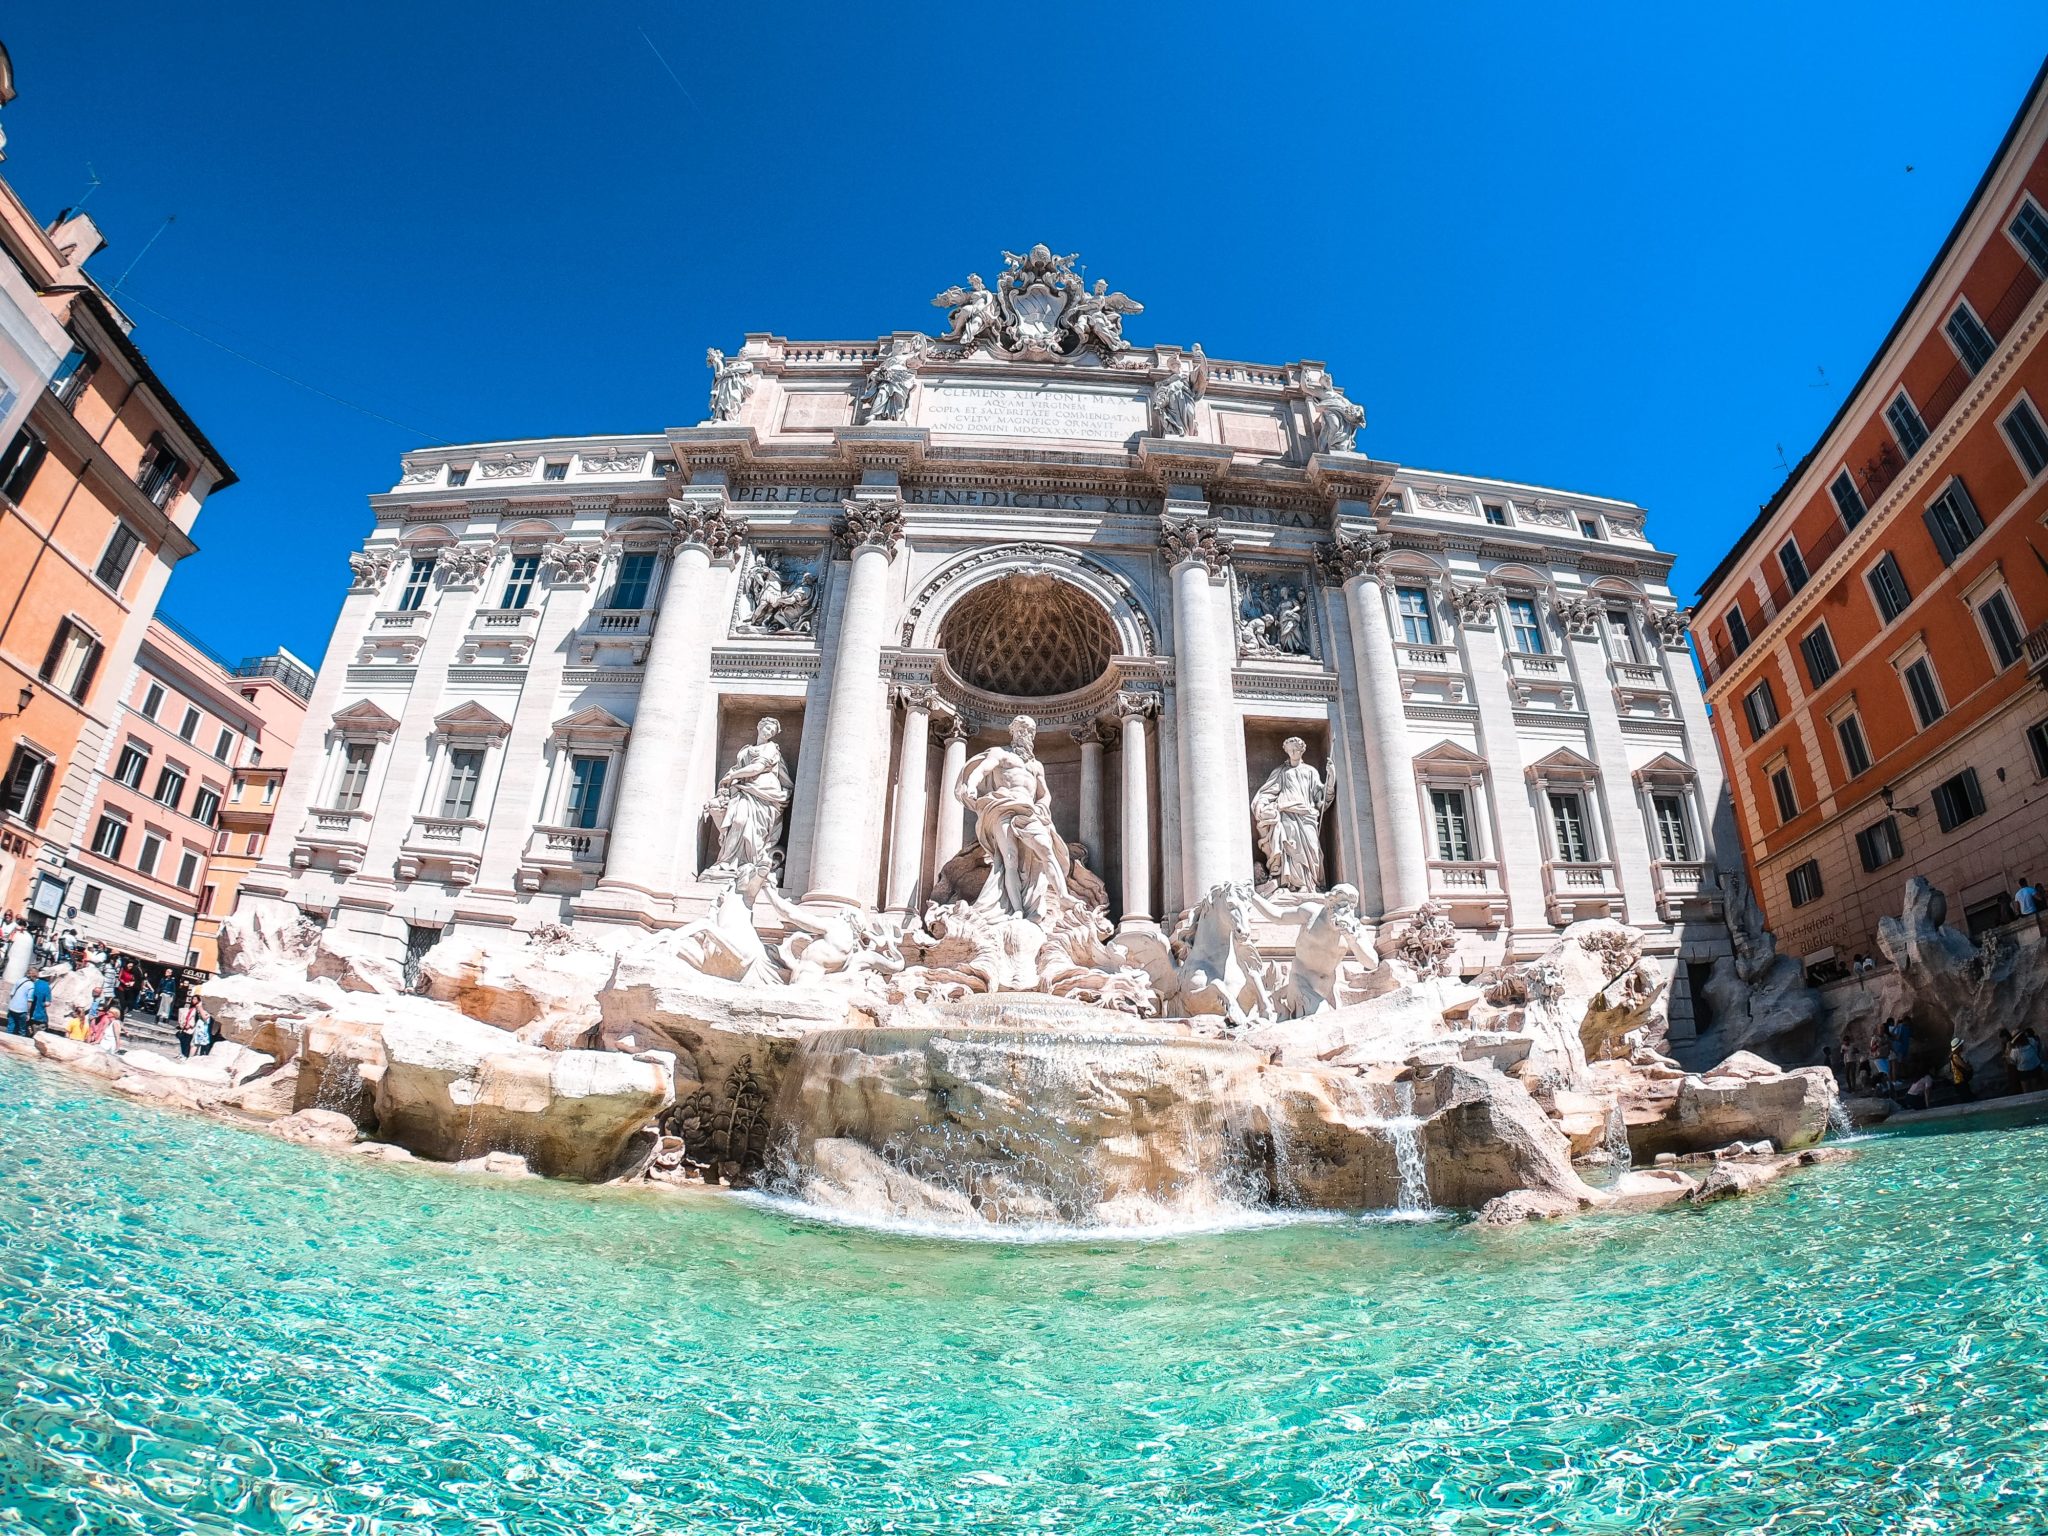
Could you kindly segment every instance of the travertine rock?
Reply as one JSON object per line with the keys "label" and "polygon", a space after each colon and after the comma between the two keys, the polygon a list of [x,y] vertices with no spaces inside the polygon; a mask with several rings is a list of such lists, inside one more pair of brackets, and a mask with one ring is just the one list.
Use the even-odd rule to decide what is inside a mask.
{"label": "travertine rock", "polygon": [[310,981],[273,974],[269,976],[225,975],[206,982],[198,993],[221,1036],[281,1060],[296,1054],[305,1019],[331,1011],[345,996],[340,986],[331,980]]}
{"label": "travertine rock", "polygon": [[810,1197],[835,1208],[876,1213],[912,1222],[936,1222],[954,1226],[986,1225],[983,1217],[966,1195],[937,1187],[901,1171],[856,1141],[845,1138],[820,1138],[811,1145]]}
{"label": "travertine rock", "polygon": [[345,991],[393,995],[406,992],[403,969],[399,963],[377,952],[360,938],[337,929],[328,929],[320,933],[307,962],[306,973],[309,980],[330,980]]}
{"label": "travertine rock", "polygon": [[1810,1062],[1818,1058],[1824,1006],[1820,993],[1807,984],[1803,965],[1797,957],[1780,954],[1742,875],[1724,872],[1728,927],[1736,954],[1716,960],[1704,988],[1713,1020],[1711,1028],[1676,1053],[1689,1065],[1715,1061],[1735,1051],[1756,1050],[1782,1062]]}
{"label": "travertine rock", "polygon": [[1981,946],[1945,921],[1947,899],[1924,878],[1916,876],[1906,882],[1901,917],[1880,919],[1877,945],[1896,966],[1913,1002],[1914,1017],[1932,1023],[1944,1036],[1962,1039],[1966,1059],[1988,1086],[2005,1087],[2006,1070],[1999,1058],[1998,1029],[2019,1029],[2024,1023],[2048,1038],[2048,941],[2037,924],[1987,934]]}
{"label": "travertine rock", "polygon": [[1477,1209],[1495,1197],[1513,1190],[1529,1190],[1588,1206],[1597,1198],[1572,1169],[1567,1139],[1520,1084],[1504,1074],[1464,1065],[1451,1064],[1422,1069],[1415,1074],[1417,1113],[1424,1116],[1420,1131],[1432,1203],[1448,1208]]}
{"label": "travertine rock", "polygon": [[358,1131],[354,1122],[345,1115],[329,1110],[306,1108],[273,1122],[268,1128],[271,1133],[285,1140],[313,1146],[346,1147],[357,1143]]}
{"label": "travertine rock", "polygon": [[306,920],[294,904],[270,898],[244,898],[222,925],[218,938],[219,965],[223,974],[283,978],[303,978],[319,941],[320,930]]}
{"label": "travertine rock", "polygon": [[33,1037],[32,1050],[45,1058],[90,1075],[110,1080],[128,1075],[128,1069],[118,1058],[98,1045],[72,1040],[67,1036],[43,1030]]}
{"label": "travertine rock", "polygon": [[1656,1120],[1629,1117],[1628,1130],[1632,1154],[1644,1162],[1663,1152],[1703,1151],[1735,1142],[1767,1141],[1784,1151],[1814,1145],[1826,1134],[1838,1087],[1827,1069],[1811,1067],[1784,1072],[1752,1053],[1736,1053],[1708,1073],[1682,1078],[1670,1111]]}
{"label": "travertine rock", "polygon": [[548,1040],[586,1041],[600,1020],[596,994],[610,980],[614,962],[609,951],[580,943],[535,943],[522,934],[444,938],[428,951],[420,966],[422,992],[429,997],[452,1005],[467,1017],[511,1031],[537,1025]]}

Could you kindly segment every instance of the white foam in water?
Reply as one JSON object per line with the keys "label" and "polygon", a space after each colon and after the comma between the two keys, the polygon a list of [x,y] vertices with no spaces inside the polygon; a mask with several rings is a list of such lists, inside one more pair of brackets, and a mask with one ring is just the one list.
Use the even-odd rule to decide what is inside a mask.
{"label": "white foam in water", "polygon": [[[931,1240],[982,1243],[1023,1244],[1160,1241],[1311,1224],[1332,1224],[1362,1218],[1342,1212],[1265,1209],[1222,1210],[1138,1225],[987,1224],[971,1226],[902,1218],[815,1204],[794,1196],[750,1189],[731,1193],[734,1200],[795,1220]],[[1419,1219],[1378,1213],[1364,1220]]]}

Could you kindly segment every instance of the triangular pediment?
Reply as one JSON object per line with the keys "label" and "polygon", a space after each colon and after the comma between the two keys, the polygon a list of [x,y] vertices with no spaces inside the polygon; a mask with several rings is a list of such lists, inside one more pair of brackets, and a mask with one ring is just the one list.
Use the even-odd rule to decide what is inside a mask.
{"label": "triangular pediment", "polygon": [[374,702],[366,698],[338,712],[332,717],[332,727],[338,730],[369,734],[390,735],[398,729],[399,721]]}
{"label": "triangular pediment", "polygon": [[1598,766],[1591,760],[1568,747],[1560,747],[1527,766],[1530,779],[1539,782],[1546,779],[1590,779],[1598,776]]}
{"label": "triangular pediment", "polygon": [[555,734],[584,733],[602,731],[626,731],[630,724],[600,706],[592,705],[552,722],[551,731]]}
{"label": "triangular pediment", "polygon": [[510,725],[482,704],[472,700],[456,706],[436,717],[434,723],[437,730],[445,734],[484,735],[509,735]]}
{"label": "triangular pediment", "polygon": [[1451,769],[1461,772],[1479,772],[1487,768],[1487,760],[1479,754],[1449,739],[1444,739],[1413,757],[1417,766]]}
{"label": "triangular pediment", "polygon": [[1697,777],[1697,771],[1692,765],[1668,753],[1661,753],[1633,771],[1633,778],[1639,783],[1668,782],[1689,782]]}

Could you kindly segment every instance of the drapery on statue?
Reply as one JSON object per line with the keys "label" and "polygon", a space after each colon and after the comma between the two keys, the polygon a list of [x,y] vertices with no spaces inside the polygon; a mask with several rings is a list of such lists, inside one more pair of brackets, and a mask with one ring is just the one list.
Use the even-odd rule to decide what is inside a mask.
{"label": "drapery on statue", "polygon": [[719,780],[717,796],[706,807],[719,831],[720,843],[716,862],[705,874],[741,876],[751,871],[772,873],[780,864],[779,840],[794,785],[776,741],[781,726],[775,717],[764,717],[758,722],[756,742],[740,751],[734,767]]}
{"label": "drapery on statue", "polygon": [[1055,917],[1068,895],[1069,850],[1053,826],[1050,795],[1043,769],[1034,754],[1035,720],[1020,714],[1010,724],[1011,746],[990,748],[966,764],[955,796],[974,814],[977,839],[990,858],[990,876],[975,903],[979,909],[997,905],[1004,913],[1043,923]]}
{"label": "drapery on statue", "polygon": [[1321,891],[1324,877],[1321,825],[1331,803],[1335,777],[1333,765],[1321,776],[1302,761],[1307,745],[1300,737],[1289,737],[1283,745],[1289,761],[1273,770],[1253,797],[1251,811],[1269,876],[1280,888],[1302,891]]}
{"label": "drapery on statue", "polygon": [[741,408],[753,389],[755,370],[751,362],[742,357],[729,358],[717,348],[708,348],[706,361],[713,374],[710,396],[711,421],[725,423],[737,420]]}

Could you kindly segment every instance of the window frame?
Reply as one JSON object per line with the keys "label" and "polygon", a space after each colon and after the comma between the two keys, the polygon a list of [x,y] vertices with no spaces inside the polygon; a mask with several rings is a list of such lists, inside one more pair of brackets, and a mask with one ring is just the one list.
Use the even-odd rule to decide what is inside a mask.
{"label": "window frame", "polygon": [[[613,756],[608,751],[570,751],[567,767],[567,789],[562,810],[562,826],[578,830],[595,830],[601,827],[611,788]],[[589,786],[579,780],[579,766],[588,763],[597,764],[594,800],[589,797]],[[584,804],[579,805],[579,796],[586,797]]]}
{"label": "window frame", "polygon": [[[1844,464],[1829,482],[1828,489],[1838,515],[1851,532],[1869,515],[1869,507],[1850,470]],[[1855,508],[1853,516],[1849,509],[1851,502]]]}
{"label": "window frame", "polygon": [[1811,574],[1795,537],[1788,537],[1779,547],[1776,557],[1790,592],[1795,595],[1811,581]]}
{"label": "window frame", "polygon": [[[142,547],[142,538],[125,520],[117,517],[93,573],[94,579],[118,595],[133,566],[135,553]],[[109,570],[110,561],[114,567]]]}
{"label": "window frame", "polygon": [[[1896,622],[1912,606],[1913,596],[1895,555],[1884,549],[1864,572],[1865,585],[1870,594],[1882,628]],[[1880,573],[1887,573],[1889,582],[1896,587],[1898,602],[1896,608],[1889,607],[1885,595],[1887,589],[1879,580]]]}
{"label": "window frame", "polygon": [[[1427,586],[1397,585],[1395,589],[1395,615],[1399,623],[1403,644],[1433,648],[1440,644],[1436,634],[1433,606]],[[1411,613],[1406,605],[1412,597],[1417,603],[1417,611]],[[1418,635],[1415,631],[1418,626],[1422,632]]]}
{"label": "window frame", "polygon": [[[49,786],[54,774],[55,758],[28,741],[16,738],[4,779],[0,779],[0,813],[33,829],[39,824],[46,803]],[[23,767],[28,767],[27,784],[19,797],[20,805],[15,807],[15,785],[21,779]]]}
{"label": "window frame", "polygon": [[2033,758],[2036,780],[2048,780],[2048,716],[2026,728],[2025,737]]}
{"label": "window frame", "polygon": [[[152,800],[173,810],[179,810],[189,781],[189,772],[181,766],[168,760],[159,767],[156,786],[150,794]],[[167,785],[174,785],[169,796],[165,793]]]}
{"label": "window frame", "polygon": [[[1425,785],[1430,811],[1431,836],[1437,860],[1443,863],[1477,863],[1477,840],[1475,836],[1470,797],[1464,787],[1452,785]],[[1457,839],[1462,839],[1463,852],[1457,851]],[[1447,820],[1447,812],[1456,820]]]}
{"label": "window frame", "polygon": [[[1886,406],[1884,414],[1887,424],[1908,462],[1931,437],[1931,433],[1913,398],[1903,386],[1896,389],[1892,401]],[[1901,429],[1901,418],[1910,423],[1911,431]]]}
{"label": "window frame", "polygon": [[[1930,729],[1950,711],[1930,654],[1922,644],[1908,654],[1896,660],[1895,665],[1910,707],[1921,731]],[[1916,686],[1914,679],[1917,672],[1924,681],[1924,686]]]}
{"label": "window frame", "polygon": [[420,612],[431,589],[438,561],[435,554],[411,556],[405,579],[401,586],[396,602],[396,612]]}
{"label": "window frame", "polygon": [[[1543,630],[1542,610],[1538,599],[1534,595],[1509,593],[1505,599],[1508,631],[1514,653],[1519,655],[1544,656],[1549,654]],[[1526,628],[1520,621],[1517,605],[1527,608],[1529,616]],[[1525,637],[1533,643],[1527,646],[1522,643]]]}
{"label": "window frame", "polygon": [[[1817,692],[1842,671],[1840,658],[1825,620],[1815,623],[1800,639],[1798,643],[1810,687]],[[1815,641],[1824,652],[1825,667],[1817,665]]]}
{"label": "window frame", "polygon": [[1786,887],[1790,905],[1796,909],[1824,897],[1825,889],[1817,859],[1810,858],[1786,872]]}
{"label": "window frame", "polygon": [[1896,814],[1888,814],[1858,831],[1855,835],[1860,860],[1865,873],[1874,872],[1903,858],[1904,851]]}
{"label": "window frame", "polygon": [[[2001,437],[2030,486],[2048,472],[2048,424],[2023,390],[1999,419]],[[2012,424],[2015,418],[2023,416],[2030,428],[2026,445],[2015,435]],[[2038,456],[2040,463],[2030,467],[2026,459],[2030,456]]]}
{"label": "window frame", "polygon": [[[1593,835],[1585,788],[1546,788],[1544,792],[1550,825],[1552,862],[1581,866],[1601,863]],[[1568,806],[1575,810],[1578,822],[1576,830],[1582,856],[1574,857],[1567,850],[1566,828],[1560,813]]]}
{"label": "window frame", "polygon": [[[505,612],[525,611],[531,608],[534,590],[539,583],[541,558],[540,552],[515,550],[508,555],[507,572],[498,610]],[[515,594],[520,598],[516,603],[512,600]]]}
{"label": "window frame", "polygon": [[[1974,767],[1966,767],[1930,788],[1929,794],[1936,811],[1937,823],[1942,833],[1948,833],[1986,814],[1987,809],[1982,794],[1981,783]],[[1955,814],[1957,797],[1961,798],[1960,814]]]}
{"label": "window frame", "polygon": [[1937,550],[1945,565],[1953,565],[1985,532],[1985,524],[1961,476],[1951,476],[1938,493],[1932,496],[1922,510],[1922,519]]}
{"label": "window frame", "polygon": [[[2024,194],[2004,226],[2005,234],[2026,261],[2044,281],[2048,281],[2048,212],[2032,194]],[[2015,228],[2030,214],[2043,242],[2042,250],[2036,251]]]}
{"label": "window frame", "polygon": [[[118,863],[131,823],[128,817],[103,805],[88,846],[90,853],[111,863]],[[101,846],[110,841],[111,847]],[[112,837],[107,837],[111,828]]]}
{"label": "window frame", "polygon": [[1785,825],[1797,819],[1801,810],[1788,758],[1775,761],[1766,771],[1780,825]]}
{"label": "window frame", "polygon": [[[1967,598],[1996,673],[2003,673],[2026,659],[2025,629],[2010,591],[2002,581],[1994,581]],[[1986,618],[1986,610],[1995,606],[2001,610],[2009,627],[2010,655],[2001,656],[2000,635],[1995,625]]]}
{"label": "window frame", "polygon": [[[1852,703],[1829,716],[1848,780],[1852,780],[1871,770],[1875,760],[1858,710]],[[1849,745],[1852,734],[1858,749],[1852,753]],[[1860,755],[1860,767],[1857,759]]]}
{"label": "window frame", "polygon": [[[1998,343],[1966,297],[1960,295],[1941,328],[1942,332],[1971,378],[1977,377],[1996,357]],[[1966,322],[1960,327],[1974,341],[1981,337],[1983,346],[1981,360],[1974,361],[1957,334],[1958,322]]]}
{"label": "window frame", "polygon": [[[105,652],[105,645],[96,632],[72,615],[66,615],[58,624],[38,674],[40,680],[58,694],[79,703],[87,702]],[[69,684],[58,682],[58,674],[71,654],[80,657],[73,682]],[[82,638],[86,649],[73,653],[66,650],[67,639],[74,635]]]}
{"label": "window frame", "polygon": [[1750,728],[1752,745],[1758,743],[1777,726],[1783,718],[1778,706],[1770,678],[1759,678],[1757,683],[1742,696],[1742,707],[1746,722]]}

